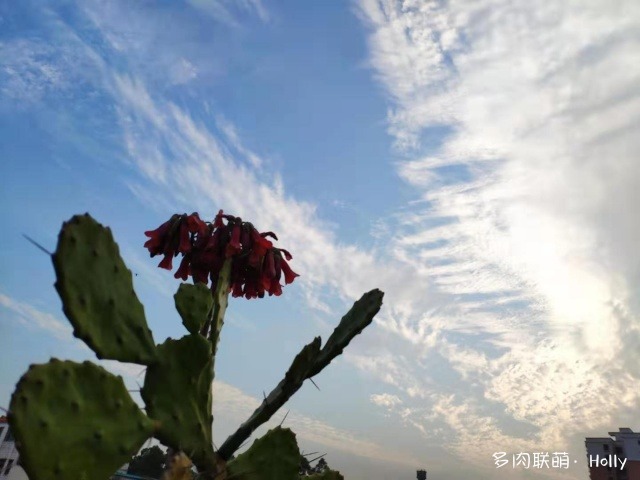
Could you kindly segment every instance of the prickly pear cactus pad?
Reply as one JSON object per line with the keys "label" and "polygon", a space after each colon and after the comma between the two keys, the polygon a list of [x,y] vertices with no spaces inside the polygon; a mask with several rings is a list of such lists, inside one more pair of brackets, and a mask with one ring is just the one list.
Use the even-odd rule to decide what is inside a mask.
{"label": "prickly pear cactus pad", "polygon": [[137,406],[128,394],[122,379],[89,362],[79,363],[52,359],[48,364],[31,366],[28,372],[21,378],[11,399],[9,420],[15,436],[23,467],[31,480],[58,480],[107,479],[137,451],[148,438],[153,435],[154,425]]}
{"label": "prickly pear cactus pad", "polygon": [[96,353],[96,357],[149,365],[157,359],[155,345],[145,319],[144,310],[133,289],[132,276],[123,261],[109,228],[104,227],[86,214],[82,216],[77,215],[64,224],[60,232],[56,251],[52,258],[57,278],[56,288],[62,300],[64,312],[74,327],[74,335],[83,340]]}
{"label": "prickly pear cactus pad", "polygon": [[300,456],[295,434],[288,428],[277,427],[267,432],[263,437],[256,440],[249,449],[227,464],[228,474],[228,479],[241,480],[298,480],[298,475]]}
{"label": "prickly pear cactus pad", "polygon": [[189,332],[193,334],[198,334],[206,321],[213,304],[213,298],[210,290],[204,283],[192,284],[188,284],[184,283],[179,286],[177,293],[174,295],[175,305],[182,319],[182,323]]}
{"label": "prickly pear cactus pad", "polygon": [[160,362],[148,367],[141,395],[146,405],[146,412],[150,417],[159,421],[161,425],[156,437],[166,445],[186,453],[199,469],[210,468],[214,461],[212,442],[211,384],[213,379],[212,362],[212,353],[210,344],[203,336],[191,334],[177,340],[169,339],[158,347]]}

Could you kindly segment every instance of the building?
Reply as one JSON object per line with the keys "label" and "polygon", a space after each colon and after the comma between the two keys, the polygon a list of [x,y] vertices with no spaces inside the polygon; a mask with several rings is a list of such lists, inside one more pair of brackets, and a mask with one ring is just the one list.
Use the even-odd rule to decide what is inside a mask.
{"label": "building", "polygon": [[11,432],[6,416],[0,416],[0,479],[4,480],[7,478],[13,466],[15,466],[18,460],[19,454],[15,446],[15,441]]}
{"label": "building", "polygon": [[640,480],[640,432],[634,432],[629,428],[620,428],[618,432],[609,432],[609,437],[592,437],[586,438],[585,442],[587,453],[587,463],[591,480]]}

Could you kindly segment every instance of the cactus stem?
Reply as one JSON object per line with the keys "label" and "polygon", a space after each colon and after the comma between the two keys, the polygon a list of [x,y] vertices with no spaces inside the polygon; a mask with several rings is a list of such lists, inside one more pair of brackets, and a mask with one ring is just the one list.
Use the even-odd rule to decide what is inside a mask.
{"label": "cactus stem", "polygon": [[363,295],[343,318],[323,347],[320,350],[320,337],[316,337],[312,342],[305,346],[295,358],[291,366],[281,381],[270,393],[253,413],[221,446],[217,453],[223,460],[228,460],[245,440],[261,425],[268,421],[289,398],[300,389],[304,381],[318,374],[336,357],[340,355],[353,338],[372,322],[373,318],[379,310],[382,304],[383,293],[376,289]]}
{"label": "cactus stem", "polygon": [[224,323],[224,317],[228,303],[228,298],[229,294],[232,258],[226,259],[217,279],[216,289],[214,293],[214,301],[210,321],[211,325],[209,333],[209,339],[212,345],[212,353],[215,363],[215,358],[222,328]]}

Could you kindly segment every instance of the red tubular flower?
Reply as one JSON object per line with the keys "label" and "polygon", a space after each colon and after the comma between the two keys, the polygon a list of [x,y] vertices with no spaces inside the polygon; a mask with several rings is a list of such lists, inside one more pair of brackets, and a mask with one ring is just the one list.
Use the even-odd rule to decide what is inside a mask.
{"label": "red tubular flower", "polygon": [[209,271],[204,266],[200,265],[191,265],[191,274],[195,283],[201,283],[208,284],[209,276]]}
{"label": "red tubular flower", "polygon": [[245,251],[251,250],[253,242],[251,236],[251,228],[252,228],[250,224],[246,224],[242,226],[241,238],[240,239],[242,245],[242,249]]}
{"label": "red tubular flower", "polygon": [[185,254],[191,251],[191,245],[189,233],[189,227],[187,222],[182,221],[180,227],[180,239],[178,248],[178,252]]}
{"label": "red tubular flower", "polygon": [[262,260],[262,256],[258,255],[253,249],[249,254],[247,261],[248,265],[249,265],[255,268],[259,268]]}
{"label": "red tubular flower", "polygon": [[271,295],[280,296],[282,293],[281,285],[277,279],[272,279],[271,284],[269,289],[269,293],[270,297]]}
{"label": "red tubular flower", "polygon": [[264,272],[271,278],[275,278],[276,276],[275,264],[274,259],[274,254],[273,250],[269,250],[266,255],[265,258]]}
{"label": "red tubular flower", "polygon": [[283,253],[287,261],[288,261],[292,260],[292,256],[287,250],[283,249],[279,249],[278,248],[279,252]]}
{"label": "red tubular flower", "polygon": [[272,248],[273,246],[272,242],[271,242],[259,234],[257,230],[253,229],[252,230],[253,250],[258,256],[264,256],[268,250]]}
{"label": "red tubular flower", "polygon": [[293,282],[295,278],[295,277],[299,276],[298,274],[291,270],[290,266],[288,264],[285,259],[281,259],[281,265],[282,271],[284,274],[285,280],[285,284],[289,284]]}
{"label": "red tubular flower", "polygon": [[282,272],[281,263],[282,259],[281,255],[274,255],[275,273],[275,278],[279,281],[281,277]]}
{"label": "red tubular flower", "polygon": [[218,228],[223,226],[223,210],[219,210],[219,211],[215,218],[213,225],[214,228]]}
{"label": "red tubular flower", "polygon": [[180,278],[184,281],[186,281],[191,273],[190,262],[190,257],[187,255],[185,255],[182,260],[178,269],[174,274],[174,278]]}
{"label": "red tubular flower", "polygon": [[177,215],[173,215],[171,219],[160,226],[156,229],[151,231],[145,231],[144,234],[151,238],[145,242],[144,247],[148,249],[152,257],[163,252],[167,238],[169,232],[176,219]]}
{"label": "red tubular flower", "polygon": [[163,260],[159,263],[158,267],[169,270],[173,269],[172,264],[173,255],[170,251],[169,253],[165,253]]}
{"label": "red tubular flower", "polygon": [[256,298],[258,294],[257,287],[254,282],[249,282],[245,284],[245,293],[244,295],[246,299]]}
{"label": "red tubular flower", "polygon": [[244,294],[243,288],[243,284],[239,282],[237,282],[233,285],[232,290],[232,296],[235,298],[242,297]]}
{"label": "red tubular flower", "polygon": [[261,277],[259,285],[261,286],[263,290],[269,290],[271,285],[271,281],[273,280],[273,277],[268,276],[266,272],[263,272],[262,276]]}
{"label": "red tubular flower", "polygon": [[186,217],[186,221],[188,228],[191,233],[196,233],[201,236],[206,235],[208,229],[206,223],[200,219],[198,214],[194,212],[194,213]]}
{"label": "red tubular flower", "polygon": [[272,232],[259,233],[251,223],[243,222],[241,218],[225,214],[221,209],[212,223],[203,222],[197,213],[176,215],[155,230],[144,232],[149,239],[143,244],[149,251],[152,257],[159,254],[165,255],[158,267],[171,270],[173,257],[181,254],[182,258],[174,277],[184,281],[191,277],[195,283],[209,284],[212,291],[216,289],[220,272],[226,260],[231,258],[231,278],[229,290],[233,297],[262,298],[267,294],[279,296],[282,292],[281,278],[284,271],[284,285],[294,281],[298,274],[292,271],[286,260],[292,260],[289,251],[275,248],[267,236],[277,240],[277,236]]}
{"label": "red tubular flower", "polygon": [[228,258],[240,252],[241,250],[240,237],[241,231],[241,227],[239,224],[235,224],[232,229],[231,233],[231,237],[229,242],[226,247],[226,257]]}

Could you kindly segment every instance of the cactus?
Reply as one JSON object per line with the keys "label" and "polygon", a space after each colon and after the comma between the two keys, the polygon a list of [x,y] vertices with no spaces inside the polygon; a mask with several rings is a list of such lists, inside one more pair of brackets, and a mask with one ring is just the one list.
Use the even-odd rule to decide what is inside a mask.
{"label": "cactus", "polygon": [[215,358],[222,328],[224,323],[224,317],[228,304],[228,300],[230,284],[230,278],[232,262],[230,260],[226,260],[219,274],[214,294],[214,298],[209,337],[212,346],[213,362],[213,369],[215,365]]}
{"label": "cactus", "polygon": [[[145,319],[144,310],[134,291],[131,274],[121,258],[111,232],[87,215],[74,217],[62,227],[53,261],[57,279],[56,286],[75,336],[85,341],[98,357],[148,365],[141,395],[146,405],[146,417],[127,394],[122,379],[89,362],[80,364],[52,359],[49,364],[32,366],[19,382],[11,399],[9,417],[25,469],[32,480],[107,478],[152,435],[173,449],[182,461],[177,469],[164,475],[171,480],[187,475],[191,459],[204,480],[224,479],[255,480],[297,480],[300,456],[294,434],[289,429],[277,427],[258,440],[247,451],[227,463],[242,443],[280,408],[305,382],[326,367],[371,321],[380,308],[383,294],[378,289],[367,293],[347,312],[322,349],[320,336],[304,347],[292,362],[283,379],[245,423],[214,452],[212,438],[212,388],[215,358],[229,295],[250,299],[282,294],[281,275],[288,285],[298,276],[287,264],[291,254],[274,246],[266,237],[278,238],[271,232],[259,233],[253,225],[220,211],[211,225],[202,221],[197,214],[175,215],[156,230],[144,232],[150,238],[145,245],[151,255],[165,255],[159,266],[171,270],[173,256],[184,255],[175,278],[193,277],[195,285],[182,284],[174,296],[175,306],[189,334],[177,340],[169,339],[156,347]],[[323,472],[317,480],[337,480],[343,477],[335,471]]]}
{"label": "cactus", "polygon": [[213,299],[207,286],[201,283],[197,284],[188,284],[184,283],[179,286],[178,290],[174,296],[175,305],[185,327],[191,334],[198,334],[203,328],[207,320],[213,304]]}
{"label": "cactus", "polygon": [[300,453],[298,447],[295,434],[288,428],[277,427],[267,432],[262,438],[255,440],[249,449],[227,464],[228,478],[235,480],[298,480],[298,474]]}
{"label": "cactus", "polygon": [[330,337],[324,347],[320,349],[320,337],[316,337],[313,342],[305,346],[295,358],[285,377],[264,400],[247,421],[242,424],[221,446],[218,453],[223,459],[229,459],[235,451],[252,433],[258,427],[269,420],[274,413],[302,386],[304,380],[309,379],[317,374],[342,352],[352,339],[371,323],[382,304],[383,293],[377,288],[363,295],[343,318]]}
{"label": "cactus", "polygon": [[75,216],[63,225],[53,259],[57,280],[55,285],[63,303],[63,310],[73,326],[75,336],[81,339],[101,358],[149,365],[157,359],[154,341],[145,319],[144,310],[133,289],[132,276],[120,256],[118,247],[113,239],[110,229],[102,226],[87,214],[83,216]]}
{"label": "cactus", "polygon": [[96,478],[107,478],[133,455],[153,433],[154,425],[135,404],[127,392],[122,379],[89,362],[77,363],[52,359],[48,364],[31,366],[28,372],[20,379],[10,405],[10,420],[21,456],[21,462],[28,476],[35,480],[57,479],[76,480]]}
{"label": "cactus", "polygon": [[212,445],[212,409],[211,386],[213,378],[211,347],[208,341],[198,334],[190,334],[178,340],[167,339],[165,343],[158,346],[160,361],[148,367],[141,395],[146,405],[146,412],[150,417],[159,421],[161,425],[156,435],[160,441],[176,450],[184,451],[201,470],[214,467],[214,459]]}
{"label": "cactus", "polygon": [[381,307],[384,294],[378,288],[364,294],[343,317],[316,358],[312,369],[308,373],[308,378],[315,376],[331,362],[335,357],[339,356],[354,337],[362,332],[371,322]]}

